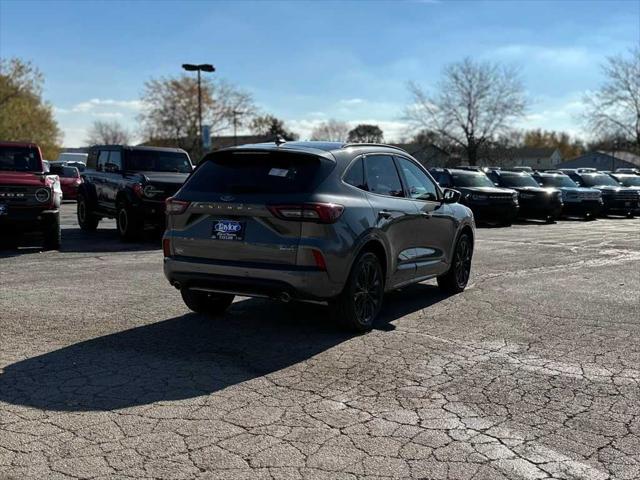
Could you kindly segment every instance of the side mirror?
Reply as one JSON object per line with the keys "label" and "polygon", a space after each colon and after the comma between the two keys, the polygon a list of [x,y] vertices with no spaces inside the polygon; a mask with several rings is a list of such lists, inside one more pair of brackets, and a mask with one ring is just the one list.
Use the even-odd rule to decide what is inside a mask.
{"label": "side mirror", "polygon": [[461,193],[458,191],[453,189],[447,188],[445,188],[444,191],[443,199],[443,203],[451,204],[452,203],[458,203],[461,198]]}

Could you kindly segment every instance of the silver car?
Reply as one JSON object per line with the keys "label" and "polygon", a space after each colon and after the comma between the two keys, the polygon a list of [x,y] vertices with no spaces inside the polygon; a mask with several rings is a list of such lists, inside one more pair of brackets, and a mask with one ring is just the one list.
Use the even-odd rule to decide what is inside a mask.
{"label": "silver car", "polygon": [[458,293],[466,287],[470,274],[475,234],[474,217],[468,208],[458,203],[461,194],[451,189],[441,189],[426,170],[404,150],[386,145],[327,142],[278,142],[248,145],[221,150],[207,155],[176,195],[166,201],[167,229],[163,238],[164,272],[171,285],[179,289],[187,306],[195,312],[219,315],[231,304],[235,295],[270,298],[279,300],[326,301],[347,327],[359,331],[368,331],[380,312],[385,292],[428,279],[437,278],[438,284],[445,292]]}

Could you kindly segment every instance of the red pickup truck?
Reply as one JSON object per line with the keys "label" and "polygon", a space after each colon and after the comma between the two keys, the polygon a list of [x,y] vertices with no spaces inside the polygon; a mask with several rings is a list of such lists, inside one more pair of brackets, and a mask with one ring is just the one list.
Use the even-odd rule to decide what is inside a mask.
{"label": "red pickup truck", "polygon": [[41,232],[43,236],[43,245],[45,249],[59,249],[61,240],[60,223],[60,215],[59,211],[62,195],[59,177],[45,173],[40,149],[37,145],[29,143],[0,142],[0,243],[14,243],[20,234],[30,232]]}

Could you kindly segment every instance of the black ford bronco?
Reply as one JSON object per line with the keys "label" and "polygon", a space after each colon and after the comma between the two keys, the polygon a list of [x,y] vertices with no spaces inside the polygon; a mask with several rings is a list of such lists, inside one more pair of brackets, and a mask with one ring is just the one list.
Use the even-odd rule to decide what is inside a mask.
{"label": "black ford bronco", "polygon": [[187,153],[182,149],[113,145],[92,146],[88,154],[86,170],[82,174],[83,181],[78,192],[77,209],[78,222],[82,230],[91,231],[96,229],[100,220],[106,217],[116,219],[118,232],[122,240],[128,241],[137,240],[147,225],[163,231],[165,223],[165,199],[175,194],[193,170],[193,166]]}

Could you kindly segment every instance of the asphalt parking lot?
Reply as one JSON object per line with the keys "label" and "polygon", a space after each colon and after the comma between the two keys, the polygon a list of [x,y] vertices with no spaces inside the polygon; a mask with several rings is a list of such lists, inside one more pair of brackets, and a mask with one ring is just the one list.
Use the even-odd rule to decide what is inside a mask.
{"label": "asphalt parking lot", "polygon": [[520,224],[510,228],[479,228],[471,284],[465,293],[446,299],[431,282],[388,295],[382,319],[371,333],[359,337],[340,331],[322,306],[282,305],[260,300],[238,299],[223,319],[212,321],[188,312],[177,292],[164,281],[159,241],[127,245],[119,242],[112,222],[105,222],[94,236],[81,233],[75,222],[75,204],[63,205],[63,251],[42,253],[35,249],[0,252],[0,478],[186,478],[343,479],[364,478],[483,479],[640,479],[640,220],[562,221],[554,225]]}

